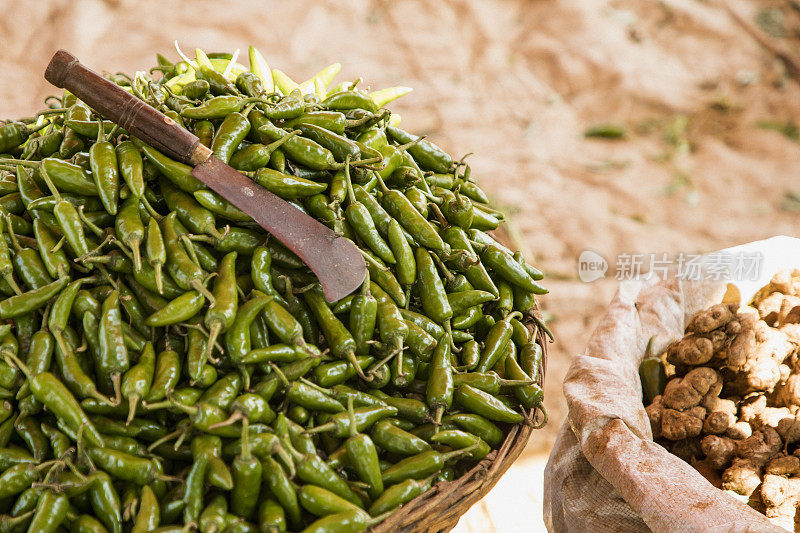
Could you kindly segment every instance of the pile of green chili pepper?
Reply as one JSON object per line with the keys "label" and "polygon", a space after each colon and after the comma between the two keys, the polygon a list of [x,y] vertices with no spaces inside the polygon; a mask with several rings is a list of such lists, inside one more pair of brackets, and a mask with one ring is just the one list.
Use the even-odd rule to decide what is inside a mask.
{"label": "pile of green chili pepper", "polygon": [[407,90],[396,88],[367,93],[351,82],[332,86],[336,64],[300,85],[268,65],[251,47],[249,70],[229,55],[197,53],[175,64],[160,56],[152,72],[108,77],[194,133],[220,158],[361,247],[370,272],[360,291],[329,306],[314,275],[288,250],[244,214],[191,176],[189,167],[172,160],[102,118],[70,94],[47,99],[48,107],[34,117],[0,125],[0,532],[129,532],[198,530],[202,532],[361,531],[379,522],[441,480],[452,480],[501,445],[510,426],[545,418],[540,378],[542,351],[535,332],[548,330],[534,316],[535,296],[547,292],[539,283],[543,274],[488,235],[503,219],[472,178],[469,167],[427,140],[405,132],[384,105]]}

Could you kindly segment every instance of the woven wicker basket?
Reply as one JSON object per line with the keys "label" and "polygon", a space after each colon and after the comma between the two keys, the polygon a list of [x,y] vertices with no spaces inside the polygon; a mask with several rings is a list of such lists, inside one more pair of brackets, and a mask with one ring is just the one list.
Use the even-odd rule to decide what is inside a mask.
{"label": "woven wicker basket", "polygon": [[[524,449],[533,430],[532,423],[513,425],[499,449],[493,451],[465,474],[450,482],[440,482],[424,493],[399,509],[388,518],[369,530],[374,533],[415,532],[437,533],[449,531],[454,528],[461,516],[491,490]],[[546,368],[546,340],[544,332],[538,327],[537,339],[543,350],[542,363],[539,376],[539,384],[543,387]],[[533,331],[533,321],[529,316],[526,324]],[[541,414],[534,412],[534,419]]]}

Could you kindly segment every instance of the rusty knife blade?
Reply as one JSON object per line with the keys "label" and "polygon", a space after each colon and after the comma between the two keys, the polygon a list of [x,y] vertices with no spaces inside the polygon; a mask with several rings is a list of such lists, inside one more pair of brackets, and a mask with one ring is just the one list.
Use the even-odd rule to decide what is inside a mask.
{"label": "rusty knife blade", "polygon": [[353,242],[344,237],[338,236],[329,228],[261,186],[215,157],[212,156],[193,168],[192,175],[251,217],[261,226],[295,253],[317,276],[322,286],[326,300],[333,303],[359,288],[366,277],[366,265],[362,254]]}

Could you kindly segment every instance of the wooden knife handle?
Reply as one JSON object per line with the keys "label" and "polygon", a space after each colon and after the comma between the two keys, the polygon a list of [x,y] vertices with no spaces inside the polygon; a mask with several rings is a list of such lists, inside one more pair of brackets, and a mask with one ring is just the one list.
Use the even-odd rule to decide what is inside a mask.
{"label": "wooden knife handle", "polygon": [[194,135],[146,103],[81,64],[76,57],[62,49],[55,53],[45,71],[45,79],[59,88],[65,88],[107,119],[117,124],[131,134],[171,157],[187,164],[199,163],[193,157],[199,144],[199,139]]}

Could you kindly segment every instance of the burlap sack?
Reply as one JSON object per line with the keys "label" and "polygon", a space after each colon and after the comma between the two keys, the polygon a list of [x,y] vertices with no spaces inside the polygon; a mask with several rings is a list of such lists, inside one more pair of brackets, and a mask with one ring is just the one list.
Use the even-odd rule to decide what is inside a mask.
{"label": "burlap sack", "polygon": [[800,239],[777,237],[726,250],[731,253],[756,252],[763,254],[759,278],[743,281],[720,280],[686,281],[669,274],[644,281],[624,282],[592,335],[584,354],[577,355],[566,376],[563,389],[569,408],[568,420],[563,424],[544,473],[544,519],[548,529],[555,532],[637,532],[641,531],[754,532],[783,531],[753,509],[714,487],[689,465],[654,442],[649,422],[643,406],[638,370],[648,340],[655,335],[655,347],[659,353],[671,342],[682,337],[685,324],[694,313],[722,300],[748,303],[758,288],[767,284],[774,273],[780,270],[800,268]]}

